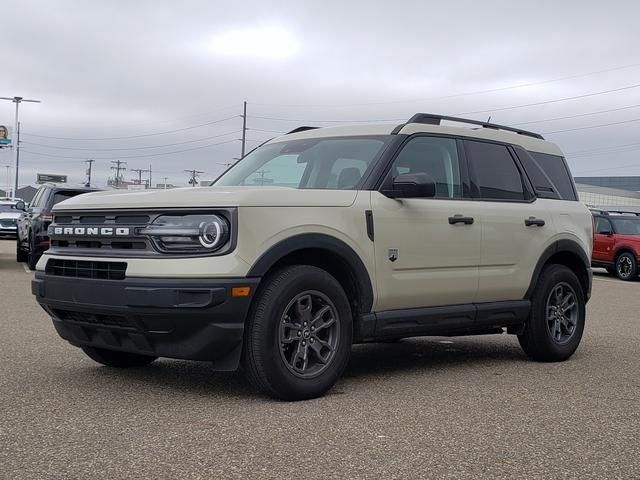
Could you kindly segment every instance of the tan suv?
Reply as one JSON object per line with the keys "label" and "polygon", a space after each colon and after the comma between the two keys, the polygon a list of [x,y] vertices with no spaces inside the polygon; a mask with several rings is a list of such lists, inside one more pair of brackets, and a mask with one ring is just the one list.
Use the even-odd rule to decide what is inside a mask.
{"label": "tan suv", "polygon": [[99,363],[116,367],[142,366],[162,357],[210,361],[218,370],[235,370],[241,363],[254,384],[268,394],[285,399],[303,399],[322,395],[338,380],[347,365],[352,343],[431,335],[516,334],[526,354],[539,361],[563,361],[571,356],[580,342],[585,323],[585,304],[590,296],[592,225],[590,212],[580,202],[561,150],[537,134],[494,124],[428,114],[417,114],[405,124],[326,128],[302,127],[263,144],[225,172],[212,187],[126,193],[115,191],[84,195],[57,205],[49,232],[51,247],[38,264],[33,291],[60,335]]}

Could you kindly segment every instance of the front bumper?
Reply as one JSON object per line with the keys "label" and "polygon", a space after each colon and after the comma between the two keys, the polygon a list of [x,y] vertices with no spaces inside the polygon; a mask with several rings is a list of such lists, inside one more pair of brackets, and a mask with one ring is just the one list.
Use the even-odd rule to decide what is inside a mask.
{"label": "front bumper", "polygon": [[15,226],[4,226],[0,225],[0,235],[7,235],[16,236],[17,234],[17,227]]}
{"label": "front bumper", "polygon": [[[104,280],[64,277],[37,272],[32,283],[32,292],[39,303],[51,317],[58,334],[75,346],[85,345],[148,355],[181,359],[212,361],[218,370],[235,370],[239,364],[245,320],[260,278],[189,279],[127,278],[123,280]],[[232,287],[250,286],[250,296],[234,297],[231,293]]]}

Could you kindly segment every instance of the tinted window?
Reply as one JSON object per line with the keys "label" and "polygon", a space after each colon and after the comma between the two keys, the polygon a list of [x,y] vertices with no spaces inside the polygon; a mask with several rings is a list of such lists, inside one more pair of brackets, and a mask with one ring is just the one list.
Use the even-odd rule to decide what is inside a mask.
{"label": "tinted window", "polygon": [[79,191],[58,191],[53,195],[53,199],[51,205],[48,207],[50,208],[59,203],[63,201],[81,194],[87,192]]}
{"label": "tinted window", "polygon": [[623,235],[640,235],[640,218],[635,216],[631,217],[629,216],[625,217],[621,216],[620,217],[610,218],[615,227],[615,233]]}
{"label": "tinted window", "polygon": [[562,157],[558,156],[534,152],[529,152],[546,174],[553,184],[560,196],[566,200],[577,200],[573,187],[571,178],[564,161]]}
{"label": "tinted window", "polygon": [[472,166],[475,173],[481,197],[486,199],[524,200],[524,190],[521,175],[511,155],[506,147],[502,145],[472,141],[467,141],[466,144]]}
{"label": "tinted window", "polygon": [[436,198],[457,198],[462,197],[462,186],[459,162],[456,143],[455,139],[432,137],[416,137],[407,143],[394,161],[390,175],[393,178],[400,174],[413,173],[426,173],[436,182]]}
{"label": "tinted window", "polygon": [[609,233],[613,231],[612,228],[611,224],[608,219],[601,217],[596,217],[595,225],[595,229],[596,233],[600,234],[601,233]]}
{"label": "tinted window", "polygon": [[516,152],[535,190],[537,196],[544,198],[560,199],[562,198],[557,188],[544,172],[536,160],[527,152],[516,147]]}

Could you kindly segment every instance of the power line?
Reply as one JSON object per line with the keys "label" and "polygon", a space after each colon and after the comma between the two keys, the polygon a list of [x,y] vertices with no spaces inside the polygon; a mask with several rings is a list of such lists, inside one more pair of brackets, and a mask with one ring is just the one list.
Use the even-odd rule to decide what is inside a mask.
{"label": "power line", "polygon": [[583,130],[602,127],[609,126],[625,124],[640,121],[640,118],[634,119],[624,121],[608,123],[604,124],[595,125],[580,127],[570,129],[566,129],[547,132],[541,132],[544,134],[552,134],[568,132]]}
{"label": "power line", "polygon": [[181,142],[157,145],[122,148],[92,148],[72,147],[68,147],[29,142],[21,141],[24,144],[56,149],[84,151],[115,151],[138,150],[174,146],[181,145],[203,141],[239,133],[239,129],[234,131],[212,136]]}
{"label": "power line", "polygon": [[456,113],[452,115],[466,115],[484,113],[489,113],[533,106],[543,105],[578,99],[622,91],[640,87],[640,84],[634,84],[628,86],[607,90],[574,96],[539,102],[496,108],[485,110],[481,110]]}
{"label": "power line", "polygon": [[224,122],[239,117],[238,114],[234,116],[225,118],[205,123],[182,128],[159,132],[129,136],[111,137],[89,138],[65,137],[48,136],[29,133],[25,135],[33,137],[61,140],[84,141],[116,140],[138,138],[162,135],[184,131],[198,128]]}
{"label": "power line", "polygon": [[[116,157],[96,157],[97,160],[103,159],[105,160],[117,158],[124,158],[128,159],[133,158],[141,158],[168,155],[201,149],[225,144],[233,142],[238,141],[237,139],[232,139],[226,141],[185,149],[151,154],[141,155],[120,156]],[[50,154],[45,153],[22,150],[24,152],[29,153],[35,155],[58,158],[69,159],[82,159],[85,157],[73,157]]]}
{"label": "power line", "polygon": [[566,155],[573,155],[592,152],[603,151],[604,154],[609,151],[613,151],[625,147],[640,146],[640,143],[629,143],[631,144],[616,145],[594,148],[596,149],[587,149],[570,152],[565,152]]}
{"label": "power line", "polygon": [[423,98],[381,102],[352,103],[338,104],[286,104],[268,103],[250,102],[253,104],[263,106],[294,107],[331,107],[354,106],[381,105],[416,102],[443,99],[447,99],[459,97],[490,93],[545,84],[583,77],[625,69],[634,68],[640,66],[640,64],[631,64],[580,74],[575,74],[567,76],[535,82],[519,84],[491,89],[487,89],[440,96],[436,96]]}
{"label": "power line", "polygon": [[246,130],[261,132],[270,133],[274,133],[283,134],[288,132],[282,131],[268,130],[264,129],[249,128]]}
{"label": "power line", "polygon": [[558,117],[551,118],[538,120],[527,122],[515,123],[511,125],[518,126],[531,124],[542,123],[551,121],[577,118],[599,114],[615,112],[640,107],[640,104],[631,105],[618,108],[580,114]]}

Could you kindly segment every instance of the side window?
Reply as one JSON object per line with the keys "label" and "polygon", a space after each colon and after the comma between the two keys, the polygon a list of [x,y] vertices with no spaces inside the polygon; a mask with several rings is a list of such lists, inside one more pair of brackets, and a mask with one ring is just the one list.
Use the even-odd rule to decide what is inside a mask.
{"label": "side window", "polygon": [[525,200],[524,189],[521,174],[506,146],[496,144],[474,141],[467,141],[466,146],[470,159],[470,163],[475,174],[481,197],[485,199],[506,200]]}
{"label": "side window", "polygon": [[601,217],[596,217],[595,228],[596,233],[601,234],[608,234],[613,232],[612,226],[610,221],[608,219]]}
{"label": "side window", "polygon": [[394,161],[390,174],[392,179],[398,175],[408,173],[426,173],[436,182],[436,198],[462,198],[463,192],[459,160],[457,150],[456,140],[450,138],[428,137],[415,137],[405,145]]}
{"label": "side window", "polygon": [[298,163],[298,154],[294,155],[281,155],[272,159],[267,162],[259,169],[244,179],[244,185],[266,185],[285,186],[298,188],[306,167],[306,163]]}
{"label": "side window", "polygon": [[529,152],[531,155],[553,183],[557,191],[562,198],[566,200],[577,200],[570,175],[567,169],[563,158],[559,156],[533,152]]}
{"label": "side window", "polygon": [[31,208],[39,208],[43,195],[45,194],[46,188],[40,188],[36,193],[30,205]]}

